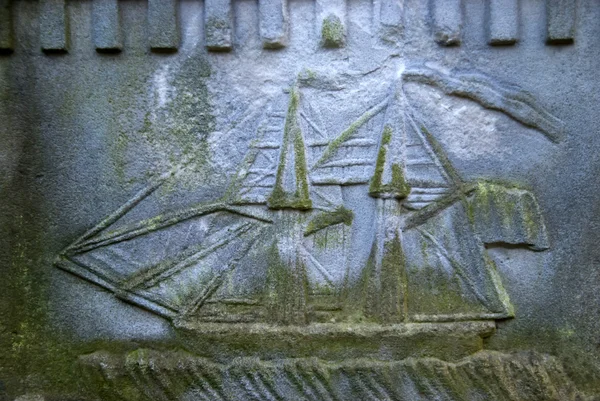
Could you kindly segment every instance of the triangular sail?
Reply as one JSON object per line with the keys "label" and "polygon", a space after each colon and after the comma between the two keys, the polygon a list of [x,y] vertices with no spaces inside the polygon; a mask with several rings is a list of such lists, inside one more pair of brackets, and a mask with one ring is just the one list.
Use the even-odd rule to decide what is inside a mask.
{"label": "triangular sail", "polygon": [[413,209],[421,209],[448,195],[453,191],[451,178],[445,170],[443,165],[436,155],[435,151],[422,130],[425,127],[419,127],[411,114],[405,112],[406,128],[405,159],[406,170],[405,175],[408,184],[411,188],[411,192],[403,204],[406,208]]}
{"label": "triangular sail", "polygon": [[281,135],[283,131],[286,119],[286,113],[271,108],[265,113],[265,117],[258,129],[257,140],[250,144],[249,150],[233,183],[231,191],[232,202],[243,204],[265,204],[269,195],[275,184],[279,154],[281,143]]}
{"label": "triangular sail", "polygon": [[275,183],[267,201],[269,207],[273,209],[283,209],[288,208],[305,210],[312,208],[312,203],[310,199],[306,155],[305,143],[299,121],[299,107],[300,97],[296,88],[292,88],[290,95],[290,99],[283,134],[282,146],[280,150],[279,161],[276,176]]}

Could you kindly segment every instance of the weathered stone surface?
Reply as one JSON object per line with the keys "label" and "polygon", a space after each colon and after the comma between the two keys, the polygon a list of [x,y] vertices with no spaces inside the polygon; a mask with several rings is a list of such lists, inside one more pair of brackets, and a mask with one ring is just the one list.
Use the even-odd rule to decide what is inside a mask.
{"label": "weathered stone surface", "polygon": [[53,0],[0,2],[0,267],[0,400],[145,400],[360,400],[595,400],[600,395],[598,226],[598,92],[600,6],[594,2],[432,0],[180,1]]}
{"label": "weathered stone surface", "polygon": [[5,53],[12,53],[14,45],[13,28],[12,9],[12,5],[10,0],[4,0],[0,2],[0,52]]}
{"label": "weathered stone surface", "polygon": [[233,21],[231,0],[206,0],[204,9],[205,17],[204,26],[205,24],[205,36],[207,49],[217,51],[226,51],[231,50],[233,41]]}
{"label": "weathered stone surface", "polygon": [[41,0],[39,5],[40,9],[39,13],[40,27],[39,26],[41,46],[42,50],[46,52],[56,52],[60,53],[68,51],[68,18],[66,14],[65,0]]}
{"label": "weathered stone surface", "polygon": [[297,400],[367,399],[380,400],[422,400],[441,399],[456,400],[493,399],[566,401],[583,399],[558,362],[550,357],[533,353],[507,354],[486,351],[454,363],[433,359],[408,359],[396,362],[381,362],[366,360],[337,363],[329,363],[316,358],[288,360],[282,363],[263,362],[256,359],[237,359],[227,365],[222,365],[184,353],[162,352],[140,349],[123,356],[115,355],[101,351],[81,357],[85,372],[104,386],[103,390],[109,397],[117,395],[126,400],[153,399],[159,394],[164,399],[179,398],[185,400],[209,399],[218,400],[258,399]]}
{"label": "weathered stone surface", "polygon": [[568,44],[573,42],[575,33],[576,7],[576,2],[565,0],[547,0],[546,4],[547,16],[547,41],[551,44]]}
{"label": "weathered stone surface", "polygon": [[287,0],[260,0],[259,5],[260,31],[261,38],[263,41],[263,47],[274,49],[281,48],[287,44],[288,29],[288,4]]}
{"label": "weathered stone surface", "polygon": [[93,5],[93,29],[94,41],[97,51],[102,52],[119,52],[122,48],[122,40],[119,10],[119,4],[118,0],[94,0]]}
{"label": "weathered stone surface", "polygon": [[150,44],[151,49],[155,51],[174,51],[178,49],[180,40],[180,30],[178,12],[178,2],[175,0],[149,0],[148,5],[148,23]]}
{"label": "weathered stone surface", "polygon": [[432,14],[435,40],[441,45],[448,46],[460,45],[462,39],[463,9],[462,0],[432,0]]}
{"label": "weathered stone surface", "polygon": [[519,0],[489,0],[488,6],[489,42],[492,45],[510,45],[514,44],[518,41],[520,17]]}

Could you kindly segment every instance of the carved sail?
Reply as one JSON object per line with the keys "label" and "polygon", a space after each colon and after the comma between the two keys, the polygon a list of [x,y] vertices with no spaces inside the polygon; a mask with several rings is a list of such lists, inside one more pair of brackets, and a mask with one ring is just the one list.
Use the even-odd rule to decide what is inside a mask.
{"label": "carved sail", "polygon": [[[171,319],[211,322],[268,322],[289,324],[356,319],[351,313],[376,322],[483,320],[511,317],[513,311],[492,261],[488,257],[483,243],[524,244],[537,251],[549,247],[540,209],[530,191],[493,184],[464,182],[440,145],[411,107],[398,83],[393,84],[388,97],[365,111],[338,133],[330,134],[324,129],[321,118],[297,87],[291,90],[283,108],[268,107],[246,156],[225,197],[217,202],[197,205],[141,221],[130,220],[129,212],[140,205],[171,176],[160,178],[68,247],[61,255],[56,264],[115,293],[119,297]],[[369,247],[371,256],[356,260],[355,247]],[[373,218],[354,221],[355,205],[369,208],[360,212]],[[159,252],[152,248],[156,241],[166,244]],[[361,202],[348,202],[350,193]],[[519,118],[536,116],[528,111]]]}

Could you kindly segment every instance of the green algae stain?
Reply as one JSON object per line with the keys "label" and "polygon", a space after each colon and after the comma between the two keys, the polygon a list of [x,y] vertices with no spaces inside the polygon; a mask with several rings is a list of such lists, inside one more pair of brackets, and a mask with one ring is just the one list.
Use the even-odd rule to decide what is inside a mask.
{"label": "green algae stain", "polygon": [[333,211],[319,213],[310,221],[304,233],[304,236],[308,236],[328,227],[339,224],[343,224],[350,226],[352,223],[354,216],[353,212],[343,206],[340,206]]}
{"label": "green algae stain", "polygon": [[329,14],[323,21],[321,30],[321,34],[322,46],[328,48],[337,48],[345,46],[345,29],[343,24],[339,17],[333,14]]}
{"label": "green algae stain", "polygon": [[274,323],[285,324],[304,324],[307,322],[306,307],[306,302],[308,295],[308,285],[306,280],[305,269],[304,265],[298,260],[291,261],[291,265],[282,260],[277,244],[273,244],[268,253],[267,294],[267,303],[269,311],[269,316]]}
{"label": "green algae stain", "polygon": [[[215,130],[215,119],[206,80],[210,75],[210,67],[201,55],[195,55],[183,61],[169,79],[168,96],[166,103],[159,105],[157,99],[136,100],[144,97],[144,80],[122,94],[123,99],[117,105],[121,113],[119,127],[112,136],[110,146],[114,170],[119,181],[129,183],[136,181],[146,182],[150,176],[161,174],[180,166],[185,166],[189,174],[181,176],[180,184],[190,188],[196,186],[199,178],[191,178],[192,175],[207,177],[209,173],[208,163],[210,154],[208,140],[209,134]],[[141,107],[147,110],[142,117],[135,114]],[[160,191],[171,191],[173,186],[165,185]]]}
{"label": "green algae stain", "polygon": [[[283,209],[287,208],[305,210],[312,208],[312,202],[310,199],[305,145],[298,120],[299,94],[296,88],[293,88],[290,95],[290,102],[286,117],[282,146],[275,184],[273,190],[268,199],[268,206],[272,209]],[[293,194],[287,193],[284,188],[284,181],[286,178],[286,173],[289,168],[292,161],[296,188]],[[293,156],[293,160],[289,159]]]}
{"label": "green algae stain", "polygon": [[386,126],[383,133],[381,143],[376,161],[375,170],[369,186],[369,195],[375,197],[379,197],[384,194],[389,194],[396,198],[405,198],[410,192],[410,187],[405,179],[403,170],[401,166],[395,163],[391,165],[391,182],[384,184],[383,182],[383,178],[386,162],[388,147],[391,142],[393,132],[389,126]]}
{"label": "green algae stain", "polygon": [[385,323],[395,323],[403,321],[406,317],[407,313],[407,289],[406,262],[399,235],[396,233],[393,239],[384,244],[384,252],[381,263],[381,295],[379,311],[381,321]]}

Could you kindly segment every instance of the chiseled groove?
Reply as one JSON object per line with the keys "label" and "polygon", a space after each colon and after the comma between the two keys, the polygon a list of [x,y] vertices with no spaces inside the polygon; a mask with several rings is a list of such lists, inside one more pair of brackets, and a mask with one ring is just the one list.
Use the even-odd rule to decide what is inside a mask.
{"label": "chiseled groove", "polygon": [[[217,383],[222,382],[215,377],[214,373],[209,371],[209,367],[201,361],[198,361],[198,363],[192,363],[191,365],[192,371],[196,378],[196,382],[200,385],[210,394],[212,398],[208,398],[212,401],[224,401],[228,399],[219,387]],[[216,373],[221,376],[224,374],[221,372]]]}
{"label": "chiseled groove", "polygon": [[333,399],[327,390],[323,386],[318,386],[310,368],[310,362],[306,363],[308,364],[302,363],[297,364],[299,376],[302,381],[310,388],[313,393],[318,394],[319,400],[328,401],[333,401]]}
{"label": "chiseled groove", "polygon": [[362,369],[358,376],[360,379],[361,387],[370,394],[372,394],[375,400],[388,400],[387,392],[379,386],[373,384],[373,379],[370,375],[375,373],[377,369],[373,369],[370,373],[367,369]]}
{"label": "chiseled groove", "polygon": [[147,370],[143,370],[139,372],[133,367],[129,368],[129,373],[132,378],[133,382],[140,391],[146,395],[147,399],[155,400],[160,401],[170,401],[162,391],[151,378],[147,373]]}
{"label": "chiseled groove", "polygon": [[374,389],[370,388],[364,381],[362,376],[359,372],[357,375],[355,370],[355,376],[351,379],[356,389],[358,390],[357,393],[361,395],[361,398],[366,399],[370,401],[378,401],[382,399],[377,393]]}
{"label": "chiseled groove", "polygon": [[160,389],[161,389],[167,400],[174,400],[178,398],[176,394],[173,392],[174,388],[173,384],[169,378],[169,371],[171,367],[167,367],[160,369],[155,369],[152,365],[150,369],[152,379]]}
{"label": "chiseled groove", "polygon": [[430,365],[423,363],[417,362],[418,369],[421,371],[421,376],[427,377],[429,390],[436,395],[436,399],[453,399],[449,397],[448,391],[453,389],[449,389],[443,386],[441,378],[444,375],[439,372],[440,365]]}
{"label": "chiseled groove", "polygon": [[292,385],[300,393],[298,394],[302,395],[309,398],[307,399],[315,400],[320,399],[314,393],[311,388],[307,387],[303,379],[298,373],[297,361],[293,364],[288,364],[284,367],[284,371],[285,375],[288,380]]}
{"label": "chiseled groove", "polygon": [[265,384],[262,377],[257,373],[265,368],[259,366],[251,371],[253,372],[248,372],[246,375],[253,385],[263,396],[263,400],[274,401],[281,401],[281,397],[277,394],[271,391],[270,387]]}
{"label": "chiseled groove", "polygon": [[[390,400],[437,399],[463,401],[469,400],[469,394],[477,394],[491,400],[510,401],[529,399],[572,401],[583,398],[557,361],[553,358],[535,353],[503,354],[492,351],[483,351],[454,363],[432,358],[409,359],[391,362],[375,362],[357,359],[339,362],[327,362],[314,359],[287,360],[282,364],[265,363],[258,360],[235,362],[228,365],[215,364],[203,358],[162,351],[153,351],[130,355],[131,359],[115,357],[100,351],[100,355],[94,354],[82,356],[85,369],[84,375],[91,374],[94,379],[98,377],[111,388],[114,395],[127,398],[120,390],[130,381],[140,391],[138,400],[173,400],[180,395],[177,391],[199,389],[195,399],[222,401],[234,399],[240,394],[239,390],[231,392],[238,386],[254,398],[260,400],[326,400],[331,399]],[[332,377],[332,385],[338,389],[346,388],[345,398],[334,396],[331,390],[315,389],[315,376],[321,381],[321,374]],[[219,390],[212,389],[213,383],[228,383],[227,396]],[[164,387],[176,386],[165,394]],[[210,375],[219,375],[219,379],[211,379]],[[168,377],[169,381],[160,378]]]}
{"label": "chiseled groove", "polygon": [[392,400],[390,392],[386,387],[381,380],[373,377],[377,372],[377,376],[379,376],[383,373],[380,371],[372,371],[370,372],[365,372],[364,376],[366,377],[366,385],[374,391],[380,394],[380,399],[385,400]]}
{"label": "chiseled groove", "polygon": [[90,239],[80,244],[71,251],[74,253],[83,253],[101,247],[124,241],[156,231],[193,218],[224,210],[224,205],[221,203],[213,203],[213,204],[197,206],[181,211],[169,213],[158,219],[148,219],[122,228],[110,234]]}
{"label": "chiseled groove", "polygon": [[238,384],[250,399],[258,401],[272,401],[265,394],[255,387],[254,383],[250,380],[250,371],[245,374],[240,373],[236,380]]}
{"label": "chiseled groove", "polygon": [[280,401],[285,401],[285,397],[280,394],[277,390],[275,383],[273,383],[271,379],[271,375],[267,372],[265,372],[266,368],[262,369],[257,369],[254,374],[256,376],[255,380],[259,381],[264,388],[275,400]]}
{"label": "chiseled groove", "polygon": [[323,390],[327,392],[330,396],[333,401],[341,401],[343,400],[336,390],[327,379],[319,368],[317,360],[312,366],[311,374],[312,374],[314,378],[320,386],[322,386]]}
{"label": "chiseled groove", "polygon": [[198,251],[191,252],[190,254],[184,255],[182,259],[178,259],[172,263],[168,263],[151,266],[147,269],[134,274],[121,285],[125,288],[130,289],[141,286],[144,288],[149,288],[187,268],[200,261],[213,252],[225,246],[248,231],[252,228],[252,224],[247,222],[239,224],[232,229],[225,229],[218,232],[216,234],[226,231],[229,233],[216,241],[208,247],[204,247]]}

